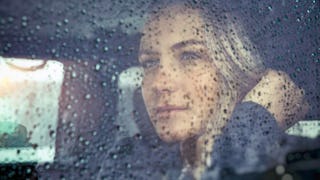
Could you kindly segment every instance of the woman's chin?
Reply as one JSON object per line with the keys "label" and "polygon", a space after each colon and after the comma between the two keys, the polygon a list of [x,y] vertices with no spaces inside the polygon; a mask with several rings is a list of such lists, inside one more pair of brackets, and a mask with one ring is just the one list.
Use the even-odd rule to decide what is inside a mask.
{"label": "woman's chin", "polygon": [[158,133],[159,138],[163,141],[167,143],[171,143],[182,142],[189,138],[194,136],[193,134],[181,132],[172,132],[168,133],[170,132],[164,133],[166,132],[162,132]]}

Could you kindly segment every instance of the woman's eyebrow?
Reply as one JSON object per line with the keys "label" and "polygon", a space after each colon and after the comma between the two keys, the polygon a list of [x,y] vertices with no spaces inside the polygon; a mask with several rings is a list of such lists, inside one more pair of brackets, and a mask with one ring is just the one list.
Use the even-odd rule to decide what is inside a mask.
{"label": "woman's eyebrow", "polygon": [[155,51],[149,50],[140,50],[139,53],[139,57],[141,57],[143,55],[159,55],[159,53]]}
{"label": "woman's eyebrow", "polygon": [[203,41],[193,39],[189,39],[191,40],[182,41],[173,45],[172,45],[170,49],[173,50],[184,48],[184,47],[194,45],[205,45],[205,42]]}

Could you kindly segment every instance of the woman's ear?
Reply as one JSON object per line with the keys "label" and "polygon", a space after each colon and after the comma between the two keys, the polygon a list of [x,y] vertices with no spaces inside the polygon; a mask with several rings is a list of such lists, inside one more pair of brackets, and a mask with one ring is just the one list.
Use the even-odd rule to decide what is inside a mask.
{"label": "woman's ear", "polygon": [[304,99],[304,90],[297,87],[287,74],[281,71],[277,71],[268,69],[265,74],[253,89],[252,89],[247,93],[242,101],[243,102],[251,101],[255,103],[259,104],[266,108],[275,118],[277,122],[282,129],[287,129],[295,123],[303,118],[307,112],[309,108],[308,103]]}

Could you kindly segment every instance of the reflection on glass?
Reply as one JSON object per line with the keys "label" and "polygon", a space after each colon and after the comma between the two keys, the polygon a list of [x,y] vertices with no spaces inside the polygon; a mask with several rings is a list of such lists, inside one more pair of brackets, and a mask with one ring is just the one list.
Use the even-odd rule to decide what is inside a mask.
{"label": "reflection on glass", "polygon": [[[55,132],[57,127],[58,109],[58,99],[60,94],[63,77],[63,68],[62,64],[56,61],[33,60],[12,58],[6,58],[0,57],[0,105],[1,109],[0,114],[0,147],[1,155],[0,159],[1,163],[24,162],[40,162],[53,161],[55,150]],[[17,149],[21,152],[17,155]]]}
{"label": "reflection on glass", "polygon": [[35,60],[29,61],[13,59],[6,59],[5,62],[10,68],[15,69],[22,71],[34,71],[39,70],[45,67],[45,66],[47,62],[46,60]]}
{"label": "reflection on glass", "polygon": [[239,173],[267,170],[279,163],[284,163],[285,154],[289,149],[280,147],[281,139],[285,139],[284,131],[303,118],[308,110],[308,104],[304,99],[304,90],[297,87],[287,74],[283,72],[265,68],[263,61],[256,49],[245,35],[244,30],[234,16],[217,9],[211,9],[192,7],[182,3],[173,3],[158,7],[150,14],[144,27],[139,50],[139,61],[144,70],[144,76],[142,86],[142,94],[150,120],[158,136],[166,143],[179,142],[184,166],[180,178],[191,176],[198,180],[207,167],[217,166],[232,168]]}

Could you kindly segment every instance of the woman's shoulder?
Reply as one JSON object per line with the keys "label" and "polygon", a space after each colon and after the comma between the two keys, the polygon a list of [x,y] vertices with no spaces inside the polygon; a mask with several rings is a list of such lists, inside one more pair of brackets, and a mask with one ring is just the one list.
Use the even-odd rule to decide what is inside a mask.
{"label": "woman's shoulder", "polygon": [[262,77],[260,81],[246,94],[242,101],[243,102],[253,102],[260,105],[266,109],[272,114],[279,125],[282,129],[286,129],[299,120],[303,118],[306,114],[309,108],[308,104],[304,97],[305,91],[301,88],[296,85],[289,75],[282,71],[268,69]]}
{"label": "woman's shoulder", "polygon": [[223,133],[215,140],[211,156],[212,158],[213,166],[223,169],[228,167],[238,173],[259,172],[264,171],[277,165],[285,163],[288,153],[302,149],[310,149],[320,147],[316,140],[288,135],[283,130],[278,124],[275,118],[268,109],[257,103],[251,101],[249,102],[242,102],[236,106],[231,117],[223,130]]}

